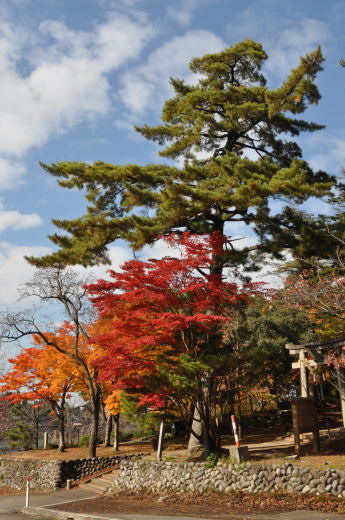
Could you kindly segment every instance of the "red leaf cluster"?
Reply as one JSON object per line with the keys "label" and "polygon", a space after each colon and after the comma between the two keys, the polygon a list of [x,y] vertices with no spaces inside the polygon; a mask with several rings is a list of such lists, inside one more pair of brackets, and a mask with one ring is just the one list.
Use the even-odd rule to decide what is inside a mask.
{"label": "red leaf cluster", "polygon": [[257,284],[248,284],[240,289],[236,283],[226,280],[213,268],[225,252],[226,237],[215,233],[210,236],[195,236],[185,232],[182,236],[172,235],[165,239],[169,245],[180,250],[179,257],[168,256],[158,260],[151,259],[147,261],[133,260],[124,263],[119,271],[109,270],[110,280],[101,280],[87,287],[100,318],[108,323],[107,331],[92,338],[106,352],[99,361],[99,365],[102,370],[102,378],[109,380],[118,379],[117,387],[129,387],[140,388],[143,383],[143,374],[154,373],[158,357],[163,354],[177,357],[184,352],[192,352],[196,355],[201,352],[209,337],[219,331],[220,325],[231,320],[231,308],[235,305],[248,302],[251,296],[257,289]]}

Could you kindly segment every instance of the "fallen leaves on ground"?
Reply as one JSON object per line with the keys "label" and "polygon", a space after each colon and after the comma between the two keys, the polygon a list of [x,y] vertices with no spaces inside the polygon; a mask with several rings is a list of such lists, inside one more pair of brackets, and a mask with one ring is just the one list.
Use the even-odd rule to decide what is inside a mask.
{"label": "fallen leaves on ground", "polygon": [[345,504],[344,499],[333,496],[323,495],[318,496],[301,494],[273,493],[250,493],[242,492],[226,494],[216,493],[199,494],[195,493],[171,493],[166,496],[157,493],[147,492],[136,493],[128,491],[120,491],[113,494],[83,501],[78,501],[64,505],[56,506],[56,509],[72,512],[114,513],[133,514],[139,513],[174,516],[180,515],[217,518],[232,514],[239,514],[292,511],[299,510],[345,513]]}

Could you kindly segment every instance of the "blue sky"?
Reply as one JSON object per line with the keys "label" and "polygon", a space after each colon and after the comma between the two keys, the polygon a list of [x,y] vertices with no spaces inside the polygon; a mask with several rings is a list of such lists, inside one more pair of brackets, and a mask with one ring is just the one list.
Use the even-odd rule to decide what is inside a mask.
{"label": "blue sky", "polygon": [[[280,2],[276,0],[115,0],[0,0],[1,11],[0,30],[0,259],[0,305],[12,304],[16,297],[16,287],[30,278],[33,269],[24,262],[23,254],[45,254],[52,246],[46,236],[54,231],[51,218],[70,218],[80,215],[84,208],[82,193],[63,190],[37,166],[39,161],[50,162],[62,160],[89,161],[101,160],[117,163],[135,162],[142,164],[159,160],[156,145],[146,141],[132,130],[133,124],[158,123],[162,102],[171,95],[168,82],[170,76],[189,77],[187,65],[191,57],[217,51],[247,37],[262,42],[270,57],[265,68],[271,86],[277,85],[298,61],[299,57],[321,44],[326,60],[318,84],[323,97],[320,103],[307,112],[306,118],[326,124],[326,130],[304,137],[302,141],[305,158],[315,167],[339,174],[345,157],[345,70],[339,66],[339,59],[345,56],[345,2],[312,0]],[[111,249],[111,257],[116,265],[131,255],[123,243]],[[329,211],[325,204],[319,203],[308,208],[317,211]],[[158,244],[152,254],[161,254]]]}

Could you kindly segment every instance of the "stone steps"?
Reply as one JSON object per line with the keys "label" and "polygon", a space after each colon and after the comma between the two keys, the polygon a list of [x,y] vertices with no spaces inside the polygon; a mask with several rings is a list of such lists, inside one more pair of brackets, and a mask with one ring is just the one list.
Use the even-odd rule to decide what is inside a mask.
{"label": "stone steps", "polygon": [[97,494],[105,494],[112,486],[112,484],[117,476],[119,471],[120,470],[116,469],[115,470],[105,473],[97,477],[89,479],[79,484],[79,488],[88,490],[93,492]]}

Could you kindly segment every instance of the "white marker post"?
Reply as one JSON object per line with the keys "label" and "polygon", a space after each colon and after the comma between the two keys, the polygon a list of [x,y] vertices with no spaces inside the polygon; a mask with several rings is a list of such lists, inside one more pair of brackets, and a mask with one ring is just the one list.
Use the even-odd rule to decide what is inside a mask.
{"label": "white marker post", "polygon": [[26,477],[26,494],[25,503],[25,507],[29,507],[29,502],[30,486],[30,477]]}
{"label": "white marker post", "polygon": [[44,432],[43,445],[43,449],[46,450],[48,449],[48,432]]}
{"label": "white marker post", "polygon": [[158,443],[157,454],[157,460],[160,461],[162,457],[163,445],[164,426],[164,422],[162,419],[160,426]]}
{"label": "white marker post", "polygon": [[235,417],[233,414],[231,417],[232,426],[234,434],[235,442],[235,443],[237,447],[240,447],[240,442],[237,431],[237,427]]}
{"label": "white marker post", "polygon": [[234,458],[235,459],[239,462],[246,460],[248,460],[249,457],[248,446],[241,446],[240,444],[240,440],[238,435],[236,422],[235,417],[233,414],[231,417],[232,426],[234,434],[235,444],[235,446],[231,446],[229,450],[230,457]]}

